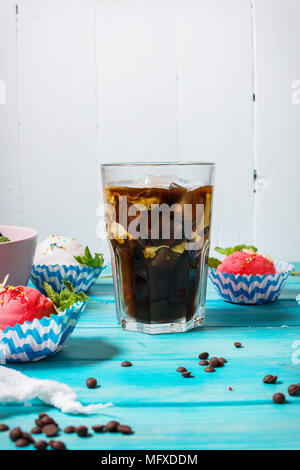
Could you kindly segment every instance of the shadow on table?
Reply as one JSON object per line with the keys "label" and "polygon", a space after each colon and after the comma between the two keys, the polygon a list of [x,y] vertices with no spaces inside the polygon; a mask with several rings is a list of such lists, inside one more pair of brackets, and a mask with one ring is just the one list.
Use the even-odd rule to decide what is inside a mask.
{"label": "shadow on table", "polygon": [[120,353],[119,349],[116,345],[98,337],[74,337],[69,340],[67,344],[61,351],[51,358],[52,361],[76,361],[76,360],[93,363],[99,361],[99,362],[108,360]]}

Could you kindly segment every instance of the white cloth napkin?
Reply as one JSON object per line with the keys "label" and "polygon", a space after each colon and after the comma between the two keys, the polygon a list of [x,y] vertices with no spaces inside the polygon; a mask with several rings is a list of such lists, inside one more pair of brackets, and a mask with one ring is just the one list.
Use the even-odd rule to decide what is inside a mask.
{"label": "white cloth napkin", "polygon": [[16,370],[8,368],[4,366],[0,366],[0,402],[25,402],[37,398],[49,405],[56,407],[65,413],[76,414],[90,414],[99,409],[112,405],[111,403],[101,404],[82,405],[77,399],[75,392],[71,388],[65,384],[57,382],[58,381],[31,378]]}

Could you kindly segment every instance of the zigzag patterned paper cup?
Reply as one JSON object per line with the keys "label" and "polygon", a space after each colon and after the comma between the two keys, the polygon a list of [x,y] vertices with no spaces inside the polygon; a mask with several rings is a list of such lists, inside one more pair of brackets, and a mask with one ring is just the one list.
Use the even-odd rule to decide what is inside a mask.
{"label": "zigzag patterned paper cup", "polygon": [[64,345],[68,340],[76,325],[80,315],[87,304],[79,301],[64,311],[54,314],[49,317],[44,317],[40,320],[36,319],[31,322],[26,321],[22,325],[17,324],[13,327],[7,327],[4,331],[0,330],[0,362],[22,362],[37,361],[57,353]]}
{"label": "zigzag patterned paper cup", "polygon": [[39,291],[45,295],[47,295],[44,289],[44,283],[45,281],[52,286],[55,291],[59,292],[65,287],[62,281],[63,281],[64,277],[67,281],[71,282],[74,288],[75,292],[81,291],[85,292],[94,285],[98,277],[106,266],[102,266],[97,268],[92,268],[85,266],[80,266],[72,265],[74,266],[56,265],[33,265],[30,278]]}
{"label": "zigzag patterned paper cup", "polygon": [[276,274],[254,275],[238,275],[219,272],[215,269],[209,267],[208,271],[209,277],[218,293],[222,299],[228,302],[242,304],[260,304],[272,302],[279,296],[281,290],[294,267],[294,266],[288,263],[280,261],[276,261],[275,264]]}

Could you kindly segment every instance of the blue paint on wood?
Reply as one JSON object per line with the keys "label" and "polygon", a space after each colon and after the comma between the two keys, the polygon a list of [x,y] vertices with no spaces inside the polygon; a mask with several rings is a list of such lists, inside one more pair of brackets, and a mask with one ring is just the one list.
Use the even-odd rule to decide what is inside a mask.
{"label": "blue paint on wood", "polygon": [[[61,435],[69,449],[299,449],[300,397],[287,396],[287,385],[300,382],[300,355],[296,352],[300,345],[300,308],[294,298],[300,291],[300,277],[291,277],[281,295],[279,300],[272,304],[261,306],[242,306],[226,303],[219,299],[212,286],[208,287],[207,315],[204,327],[182,334],[152,336],[122,331],[116,320],[111,279],[100,279],[90,292],[91,299],[66,347],[54,357],[40,362],[11,366],[33,377],[55,379],[66,383],[74,388],[83,404],[112,401],[114,406],[88,418],[66,415],[35,400],[30,407],[20,404],[0,405],[0,420],[12,427],[18,425],[28,432],[33,425],[37,414],[42,411],[49,412],[62,428],[67,425],[87,424],[103,424],[112,419],[131,425],[136,433],[130,436],[106,433],[83,439],[70,435]],[[206,350],[212,355],[227,357],[228,362],[224,367],[211,374],[205,373],[198,363],[198,353]],[[279,391],[286,394],[288,402],[281,406],[272,403],[272,394]],[[100,388],[91,390],[85,386],[85,379],[90,376],[96,377],[100,384]],[[6,433],[0,433],[0,449],[14,449]],[[192,371],[193,378],[185,379],[175,371],[180,364]],[[278,384],[266,385],[261,381],[266,374],[278,375]],[[130,360],[134,365],[130,368],[121,368],[122,360]],[[234,348],[233,341],[241,341],[245,347],[239,349]]]}

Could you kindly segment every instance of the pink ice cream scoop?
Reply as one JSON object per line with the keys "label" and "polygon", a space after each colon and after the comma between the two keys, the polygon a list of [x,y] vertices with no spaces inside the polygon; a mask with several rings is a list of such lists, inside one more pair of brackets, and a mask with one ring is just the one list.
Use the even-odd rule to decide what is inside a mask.
{"label": "pink ice cream scoop", "polygon": [[41,319],[45,316],[49,317],[51,314],[56,313],[53,302],[43,295],[38,290],[25,286],[16,286],[18,287],[8,286],[0,289],[0,329],[3,330],[8,326],[12,327],[16,324],[22,324],[26,321],[32,322],[35,319]]}
{"label": "pink ice cream scoop", "polygon": [[263,256],[259,254],[246,252],[242,251],[238,251],[231,254],[224,259],[222,263],[217,266],[217,271],[225,273],[234,274],[256,275],[271,274],[276,274],[274,263],[270,261]]}

